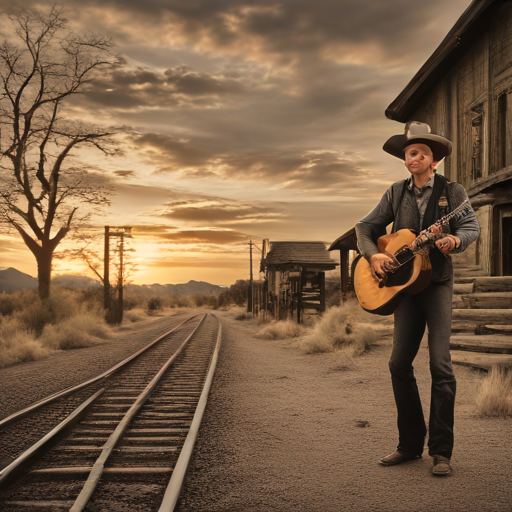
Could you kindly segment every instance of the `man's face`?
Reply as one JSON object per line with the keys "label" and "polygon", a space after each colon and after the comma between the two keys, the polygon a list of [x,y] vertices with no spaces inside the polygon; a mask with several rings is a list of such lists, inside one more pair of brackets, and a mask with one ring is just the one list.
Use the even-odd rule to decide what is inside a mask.
{"label": "man's face", "polygon": [[405,153],[405,164],[407,168],[412,175],[424,175],[422,174],[433,172],[438,162],[434,161],[431,149],[425,144],[417,143],[419,144],[412,144],[406,147],[404,151]]}

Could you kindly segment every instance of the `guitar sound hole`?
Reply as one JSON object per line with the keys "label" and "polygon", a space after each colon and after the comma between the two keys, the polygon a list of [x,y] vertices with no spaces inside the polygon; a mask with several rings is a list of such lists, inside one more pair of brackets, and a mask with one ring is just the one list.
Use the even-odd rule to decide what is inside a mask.
{"label": "guitar sound hole", "polygon": [[407,283],[410,279],[412,275],[413,271],[414,263],[414,259],[412,259],[394,273],[389,276],[386,282],[386,287],[390,287],[401,286]]}

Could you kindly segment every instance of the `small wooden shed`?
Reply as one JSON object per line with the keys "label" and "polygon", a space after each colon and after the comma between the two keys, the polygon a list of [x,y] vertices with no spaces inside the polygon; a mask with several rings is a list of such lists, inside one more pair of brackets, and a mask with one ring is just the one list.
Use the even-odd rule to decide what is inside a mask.
{"label": "small wooden shed", "polygon": [[334,270],[338,264],[330,256],[323,242],[271,242],[264,240],[261,265],[260,271],[265,272],[267,287],[267,310],[276,319],[284,319],[296,317],[298,323],[302,322],[304,310],[311,309],[320,312],[325,311],[325,271]]}
{"label": "small wooden shed", "polygon": [[342,300],[346,300],[348,292],[353,291],[353,283],[352,278],[353,272],[350,266],[350,250],[359,253],[355,229],[354,227],[336,239],[329,247],[328,251],[339,250],[340,252],[340,266],[341,290]]}

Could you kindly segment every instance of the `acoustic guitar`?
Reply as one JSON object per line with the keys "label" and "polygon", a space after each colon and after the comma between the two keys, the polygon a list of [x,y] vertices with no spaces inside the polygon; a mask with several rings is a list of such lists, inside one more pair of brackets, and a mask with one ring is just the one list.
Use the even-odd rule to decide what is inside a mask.
{"label": "acoustic guitar", "polygon": [[413,230],[403,229],[391,234],[385,235],[378,239],[378,246],[379,252],[388,254],[395,260],[395,267],[379,277],[372,274],[370,263],[363,256],[358,256],[353,276],[356,295],[362,308],[371,313],[382,315],[390,315],[395,311],[405,294],[415,295],[427,287],[430,281],[432,271],[428,253],[438,239],[446,235],[442,233],[442,226],[451,220],[461,218],[472,209],[468,199],[457,208],[417,235]]}

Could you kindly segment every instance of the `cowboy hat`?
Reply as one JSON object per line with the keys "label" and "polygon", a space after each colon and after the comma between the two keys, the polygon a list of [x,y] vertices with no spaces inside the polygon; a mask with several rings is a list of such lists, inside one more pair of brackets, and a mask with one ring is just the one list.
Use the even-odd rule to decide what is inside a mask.
{"label": "cowboy hat", "polygon": [[452,143],[447,139],[441,136],[432,133],[429,124],[413,121],[405,125],[405,134],[395,135],[389,138],[383,146],[383,150],[395,157],[405,160],[405,156],[404,149],[409,145],[417,143],[425,144],[432,150],[435,161],[440,161],[445,157],[450,155],[452,151]]}

